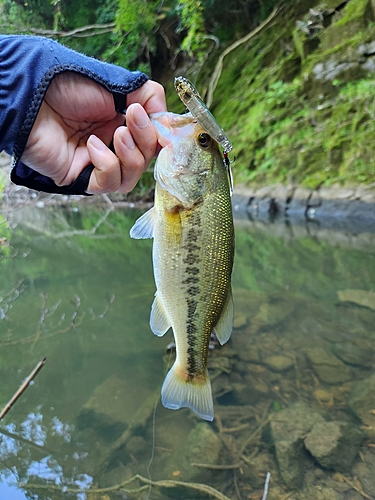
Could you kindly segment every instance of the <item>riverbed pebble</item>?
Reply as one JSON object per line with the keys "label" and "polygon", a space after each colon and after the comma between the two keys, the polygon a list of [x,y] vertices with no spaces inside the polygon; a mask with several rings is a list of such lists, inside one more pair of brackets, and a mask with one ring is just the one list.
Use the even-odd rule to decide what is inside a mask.
{"label": "riverbed pebble", "polygon": [[359,448],[364,439],[364,435],[357,426],[349,422],[341,421],[333,421],[331,422],[319,422],[315,424],[304,440],[305,447],[323,468],[330,469],[341,472],[346,472],[351,468],[359,450]]}
{"label": "riverbed pebble", "polygon": [[329,384],[339,384],[351,380],[352,376],[349,367],[341,361],[333,354],[331,352],[320,347],[313,347],[305,350],[306,355],[315,373],[321,382]]}

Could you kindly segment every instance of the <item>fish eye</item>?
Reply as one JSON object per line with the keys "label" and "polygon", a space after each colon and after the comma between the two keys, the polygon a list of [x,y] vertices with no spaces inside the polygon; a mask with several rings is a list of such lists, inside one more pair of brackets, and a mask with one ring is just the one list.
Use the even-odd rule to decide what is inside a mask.
{"label": "fish eye", "polygon": [[200,133],[202,134],[199,134],[197,139],[198,141],[199,146],[204,149],[206,149],[210,147],[212,143],[212,139],[209,135],[205,133]]}

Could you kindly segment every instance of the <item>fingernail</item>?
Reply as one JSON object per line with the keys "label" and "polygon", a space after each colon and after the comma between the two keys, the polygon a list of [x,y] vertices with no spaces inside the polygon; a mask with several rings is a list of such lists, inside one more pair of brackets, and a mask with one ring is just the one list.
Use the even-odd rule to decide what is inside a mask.
{"label": "fingernail", "polygon": [[129,131],[130,130],[125,130],[122,137],[122,140],[126,147],[131,150],[132,149],[135,147],[135,144],[131,134]]}
{"label": "fingernail", "polygon": [[145,128],[149,125],[150,121],[147,114],[143,108],[139,105],[140,106],[135,106],[133,109],[133,119],[136,125],[140,128]]}
{"label": "fingernail", "polygon": [[99,151],[103,151],[107,149],[107,147],[99,138],[94,135],[91,135],[88,140],[88,141],[92,147]]}

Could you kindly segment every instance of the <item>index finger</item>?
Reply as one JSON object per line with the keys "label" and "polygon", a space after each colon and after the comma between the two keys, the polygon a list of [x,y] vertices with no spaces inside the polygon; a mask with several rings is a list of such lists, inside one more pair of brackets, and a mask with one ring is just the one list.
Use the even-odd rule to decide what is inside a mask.
{"label": "index finger", "polygon": [[140,103],[148,114],[167,111],[165,92],[162,85],[152,80],[149,80],[138,89],[131,93],[127,95],[127,106],[134,103]]}

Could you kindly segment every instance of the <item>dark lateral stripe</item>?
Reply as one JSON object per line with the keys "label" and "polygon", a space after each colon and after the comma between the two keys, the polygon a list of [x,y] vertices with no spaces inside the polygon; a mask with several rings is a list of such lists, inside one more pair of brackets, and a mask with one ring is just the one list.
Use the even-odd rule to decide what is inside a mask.
{"label": "dark lateral stripe", "polygon": [[185,243],[182,248],[186,251],[186,255],[183,261],[186,265],[185,270],[186,277],[181,283],[188,285],[186,292],[187,292],[187,315],[186,326],[188,349],[187,370],[190,377],[194,377],[199,367],[197,363],[199,353],[197,347],[197,336],[199,333],[197,325],[196,311],[198,303],[198,297],[201,291],[199,284],[200,283],[199,268],[195,265],[200,263],[200,258],[199,254],[201,247],[197,243],[202,232],[200,228],[201,224],[200,214],[196,211],[191,214],[189,222],[190,226],[186,235]]}

